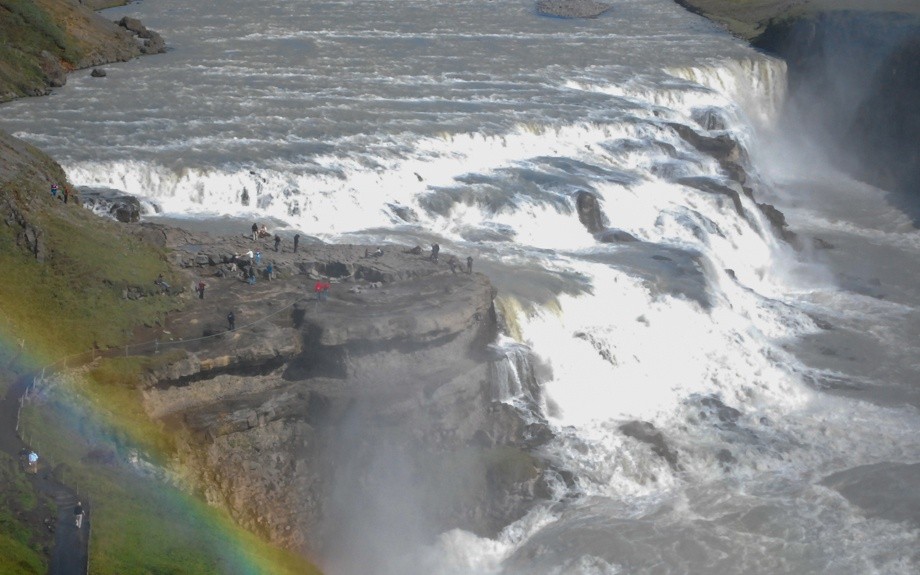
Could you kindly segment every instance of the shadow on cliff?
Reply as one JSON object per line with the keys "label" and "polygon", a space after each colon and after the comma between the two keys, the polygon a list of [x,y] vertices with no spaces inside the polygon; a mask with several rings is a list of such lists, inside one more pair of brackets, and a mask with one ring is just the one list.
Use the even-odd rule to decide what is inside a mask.
{"label": "shadow on cliff", "polygon": [[906,14],[862,11],[836,11],[775,23],[757,40],[756,45],[785,59],[789,67],[790,98],[787,124],[824,149],[832,164],[858,179],[885,190],[887,203],[907,215],[916,227],[920,227],[920,143],[916,136],[920,131],[920,72],[920,17]]}

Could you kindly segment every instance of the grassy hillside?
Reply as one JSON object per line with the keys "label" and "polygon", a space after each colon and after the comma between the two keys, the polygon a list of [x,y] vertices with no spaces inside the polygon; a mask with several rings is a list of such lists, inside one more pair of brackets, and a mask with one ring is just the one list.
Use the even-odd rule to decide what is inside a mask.
{"label": "grassy hillside", "polygon": [[0,269],[15,271],[15,281],[0,282],[0,309],[3,330],[10,336],[29,342],[30,357],[37,361],[47,361],[82,351],[121,345],[135,325],[154,322],[177,303],[159,295],[153,282],[159,273],[171,276],[163,251],[116,222],[102,219],[83,209],[74,201],[66,204],[50,195],[51,183],[65,183],[65,177],[59,166],[35,148],[4,134],[0,134],[0,210],[6,222],[0,229]]}
{"label": "grassy hillside", "polygon": [[[94,573],[165,573],[208,574],[239,573],[316,574],[315,568],[303,559],[270,546],[235,526],[226,516],[162,480],[141,474],[128,462],[137,449],[161,461],[170,456],[169,437],[144,417],[136,376],[148,358],[112,358],[85,372],[69,389],[58,388],[24,410],[23,429],[31,444],[59,477],[94,504],[90,558]],[[165,313],[182,305],[188,295],[170,296],[159,294],[153,281],[162,272],[173,285],[179,284],[162,248],[144,240],[137,226],[99,218],[72,201],[66,204],[50,195],[51,183],[67,185],[61,167],[34,147],[0,133],[0,267],[8,276],[0,285],[0,343],[0,356],[4,366],[17,357],[17,369],[36,369],[77,353],[81,364],[90,359],[89,349],[104,350],[124,345],[136,327],[161,321]],[[16,470],[11,466],[0,495],[0,572],[43,573],[47,550],[34,543],[41,539],[15,516],[27,506],[28,490],[16,488]]]}
{"label": "grassy hillside", "polygon": [[[63,72],[108,62],[131,59],[140,53],[134,38],[119,27],[96,14],[87,6],[72,0],[0,0],[0,102],[19,97],[45,94],[51,85],[64,81]],[[96,1],[95,6],[107,7],[124,3]]]}

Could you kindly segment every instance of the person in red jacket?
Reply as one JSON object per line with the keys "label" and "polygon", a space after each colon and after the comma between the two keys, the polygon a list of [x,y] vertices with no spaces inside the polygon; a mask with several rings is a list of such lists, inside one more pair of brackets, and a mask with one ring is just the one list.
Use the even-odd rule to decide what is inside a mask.
{"label": "person in red jacket", "polygon": [[314,289],[316,296],[318,300],[326,300],[328,297],[328,292],[331,288],[331,284],[322,280],[318,280],[315,284]]}

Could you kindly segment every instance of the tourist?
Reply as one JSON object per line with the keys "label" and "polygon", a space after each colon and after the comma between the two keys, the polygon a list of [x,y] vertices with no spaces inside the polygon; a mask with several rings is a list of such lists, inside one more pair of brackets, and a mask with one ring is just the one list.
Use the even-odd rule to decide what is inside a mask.
{"label": "tourist", "polygon": [[468,256],[466,260],[467,266],[467,273],[470,274],[472,273],[473,259],[471,256]]}
{"label": "tourist", "polygon": [[277,252],[279,251],[279,246],[282,240],[280,236],[281,235],[276,234],[274,237],[274,251]]}
{"label": "tourist", "polygon": [[204,299],[204,296],[206,285],[204,281],[200,281],[197,286],[196,291],[197,291],[199,295],[199,299]]}
{"label": "tourist", "polygon": [[56,200],[59,188],[57,184],[52,184],[51,189],[51,197]]}
{"label": "tourist", "polygon": [[254,264],[249,266],[248,275],[248,283],[253,286],[256,282],[256,275],[255,268]]}
{"label": "tourist", "polygon": [[331,284],[322,280],[319,280],[315,283],[314,290],[316,294],[317,300],[324,301],[328,299],[328,293],[331,287]]}
{"label": "tourist", "polygon": [[75,524],[78,529],[81,528],[84,515],[84,510],[82,505],[80,501],[77,501],[76,506],[75,504],[74,510]]}
{"label": "tourist", "polygon": [[261,251],[256,251],[254,257],[255,264],[258,265],[262,262],[261,261],[262,256]]}
{"label": "tourist", "polygon": [[227,315],[227,316],[229,331],[234,331],[235,329],[235,314],[231,310]]}
{"label": "tourist", "polygon": [[433,243],[431,247],[431,251],[430,260],[435,263],[439,262],[438,261],[438,256],[440,248],[440,247],[437,243]]}
{"label": "tourist", "polygon": [[164,274],[160,273],[157,278],[154,282],[164,293],[169,294],[170,286],[165,280],[163,275]]}
{"label": "tourist", "polygon": [[258,232],[258,228],[259,230],[257,223],[253,223],[251,227],[252,236],[252,240],[255,241],[257,238]]}
{"label": "tourist", "polygon": [[455,256],[451,255],[448,260],[448,266],[449,266],[452,273],[456,273],[456,270],[459,265],[459,261]]}
{"label": "tourist", "polygon": [[294,253],[297,253],[300,238],[300,234],[295,234],[293,240],[293,249]]}
{"label": "tourist", "polygon": [[270,262],[267,267],[266,272],[267,279],[270,281],[273,279],[273,274],[274,268],[272,263]]}

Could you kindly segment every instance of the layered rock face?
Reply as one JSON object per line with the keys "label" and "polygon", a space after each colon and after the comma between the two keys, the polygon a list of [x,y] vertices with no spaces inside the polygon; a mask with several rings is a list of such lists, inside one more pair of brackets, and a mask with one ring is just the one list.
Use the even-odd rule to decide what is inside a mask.
{"label": "layered rock face", "polygon": [[[176,432],[185,477],[213,503],[226,508],[241,524],[289,548],[316,550],[328,538],[340,540],[351,510],[378,507],[381,497],[411,500],[423,510],[418,519],[432,533],[454,526],[491,534],[523,513],[528,504],[545,492],[543,465],[525,452],[539,434],[513,410],[494,400],[491,380],[493,355],[488,346],[497,333],[492,288],[485,275],[449,270],[444,253],[437,264],[426,255],[395,247],[378,256],[370,255],[376,248],[309,244],[293,254],[286,239],[287,251],[265,250],[259,269],[271,261],[280,278],[250,285],[235,277],[207,278],[206,297],[170,323],[159,350],[172,358],[152,374],[145,396],[148,413]],[[215,240],[163,231],[165,241],[176,248],[176,258],[197,276],[249,261],[250,239]],[[333,285],[328,300],[317,300],[312,290],[316,278],[328,278]],[[227,310],[235,310],[236,331],[227,331]],[[170,343],[169,337],[206,337],[196,342]]]}
{"label": "layered rock face", "polygon": [[920,95],[920,68],[916,64],[920,49],[920,5],[909,0],[877,0],[871,3],[852,0],[675,0],[682,6],[726,26],[731,32],[785,59],[788,64],[792,107],[796,114],[790,123],[823,145],[839,167],[857,177],[891,192],[888,201],[907,212],[920,227],[920,212],[916,200],[916,191],[920,183],[920,147],[915,136],[920,125],[920,113],[915,103]]}

